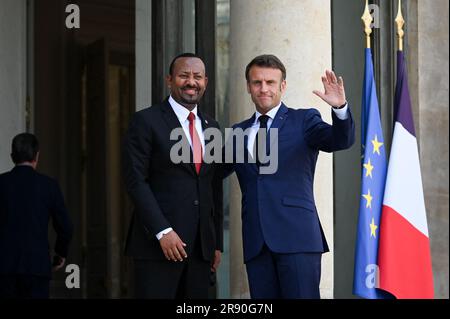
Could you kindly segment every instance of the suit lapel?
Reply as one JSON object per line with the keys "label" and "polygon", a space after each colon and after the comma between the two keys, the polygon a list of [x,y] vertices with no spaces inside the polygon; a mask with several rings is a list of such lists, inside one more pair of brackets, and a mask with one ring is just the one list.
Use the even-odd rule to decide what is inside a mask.
{"label": "suit lapel", "polygon": [[[244,136],[244,163],[250,167],[252,168],[256,173],[258,169],[256,163],[257,162],[254,162],[250,163],[250,158],[254,160],[253,158],[253,154],[251,154],[248,150],[248,136],[246,133]],[[251,128],[255,120],[255,114],[253,114],[253,116],[243,123],[242,130],[243,128],[244,132],[248,129]]]}
{"label": "suit lapel", "polygon": [[[244,130],[244,132],[252,126],[255,120],[255,114],[253,114],[253,116],[245,122],[244,121],[242,129]],[[248,151],[248,137],[249,136],[245,135],[244,140],[244,149],[247,155],[251,156],[251,155]]]}
{"label": "suit lapel", "polygon": [[[211,127],[211,124],[208,122],[200,111],[198,107],[197,108],[197,114],[201,121],[202,126],[202,130],[203,132],[207,129]],[[200,169],[200,171],[199,175],[203,175],[207,173],[211,167],[211,164],[205,163],[203,160]],[[205,136],[205,138],[205,147],[213,140],[209,139],[207,141]],[[193,167],[195,168],[194,164],[192,164]],[[205,150],[203,150],[205,154]],[[203,155],[202,159],[204,157]]]}
{"label": "suit lapel", "polygon": [[[169,128],[169,132],[171,132],[175,129],[181,129],[183,135],[182,140],[189,144],[186,136],[179,120],[167,99],[163,103],[161,110],[163,114],[163,118]],[[196,175],[195,165],[191,162],[192,163],[186,163],[182,162],[179,164],[186,168],[192,173]],[[170,148],[179,141],[172,141],[169,137],[168,141]],[[192,150],[189,145],[190,157],[191,160],[193,157]]]}
{"label": "suit lapel", "polygon": [[[173,130],[178,128],[182,128],[181,124],[167,99],[163,102],[162,109],[163,117],[170,131],[174,131]],[[183,130],[183,137],[186,138],[186,137]]]}
{"label": "suit lapel", "polygon": [[288,108],[282,103],[273,121],[269,130],[266,147],[267,146],[268,147],[270,144],[270,148],[268,148],[270,150],[276,141],[274,137],[272,140],[270,133],[271,129],[278,129],[278,135],[286,121],[287,117]]}
{"label": "suit lapel", "polygon": [[[267,154],[270,154],[271,150],[272,149],[273,149],[274,144],[279,140],[272,134],[271,133],[272,129],[277,129],[279,134],[286,121],[287,117],[288,108],[282,103],[273,120],[269,130],[268,131],[266,139],[266,150]],[[257,165],[256,164],[252,165],[257,169]]]}

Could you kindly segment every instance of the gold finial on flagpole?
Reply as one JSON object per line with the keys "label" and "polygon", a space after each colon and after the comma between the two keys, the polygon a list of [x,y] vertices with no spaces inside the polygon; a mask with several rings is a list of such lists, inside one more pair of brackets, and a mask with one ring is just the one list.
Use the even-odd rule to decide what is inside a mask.
{"label": "gold finial on flagpole", "polygon": [[399,0],[398,9],[398,13],[396,18],[395,21],[397,25],[397,32],[399,43],[399,51],[403,51],[403,38],[405,33],[403,29],[404,24],[405,26],[405,21],[403,17],[402,12],[401,0]]}
{"label": "gold finial on flagpole", "polygon": [[366,48],[371,48],[371,40],[370,36],[372,32],[371,23],[372,25],[373,19],[373,18],[369,10],[368,0],[366,0],[365,10],[363,15],[361,18],[365,27],[364,31],[366,35]]}

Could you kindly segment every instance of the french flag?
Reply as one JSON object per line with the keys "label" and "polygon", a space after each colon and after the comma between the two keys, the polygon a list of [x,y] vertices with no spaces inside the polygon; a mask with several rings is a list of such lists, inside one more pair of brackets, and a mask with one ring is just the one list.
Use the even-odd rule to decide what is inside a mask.
{"label": "french flag", "polygon": [[398,60],[397,83],[395,99],[395,121],[393,137],[386,181],[381,220],[378,257],[380,288],[389,292],[399,299],[426,299],[434,297],[433,278],[429,237],[418,150],[413,119],[404,58],[403,52],[399,51],[397,55]]}

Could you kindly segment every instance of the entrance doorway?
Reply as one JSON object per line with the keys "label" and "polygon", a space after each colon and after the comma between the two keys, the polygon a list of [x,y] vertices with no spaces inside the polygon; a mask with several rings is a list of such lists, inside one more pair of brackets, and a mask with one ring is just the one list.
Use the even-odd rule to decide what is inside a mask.
{"label": "entrance doorway", "polygon": [[135,3],[129,0],[87,0],[69,1],[80,8],[80,29],[67,29],[64,22],[67,14],[65,9],[69,2],[57,0],[34,1],[34,88],[35,96],[33,116],[35,132],[42,144],[39,170],[57,179],[61,185],[74,226],[74,235],[67,263],[79,265],[80,269],[80,289],[69,289],[65,287],[66,272],[55,274],[50,293],[55,298],[124,298],[130,296],[132,289],[130,268],[127,260],[123,255],[123,245],[131,212],[131,207],[121,180],[120,158],[121,140],[130,118],[135,109]]}
{"label": "entrance doorway", "polygon": [[[204,0],[70,0],[29,0],[32,10],[29,20],[32,26],[34,48],[31,54],[33,62],[31,116],[33,129],[41,143],[40,164],[38,170],[57,179],[61,185],[74,226],[74,235],[67,263],[78,265],[81,271],[80,289],[67,289],[65,285],[66,273],[61,272],[54,275],[51,290],[52,297],[75,298],[124,298],[132,296],[133,286],[131,269],[128,259],[123,256],[123,247],[131,213],[131,205],[122,183],[120,158],[121,140],[131,116],[137,108],[146,107],[153,102],[160,102],[168,93],[164,85],[170,61],[176,55],[185,51],[194,51],[204,59],[209,77],[208,89],[200,104],[201,111],[216,117],[216,39],[215,35],[216,21],[216,1]],[[66,7],[70,4],[78,5],[80,14],[80,29],[66,29]],[[228,285],[227,268],[225,263],[218,277],[219,292]],[[140,85],[139,94],[147,98],[146,105],[136,105],[136,68]],[[137,51],[141,61],[136,67],[136,41],[146,47]],[[136,11],[141,17],[137,24],[142,30],[136,34]],[[212,288],[211,296],[217,296],[216,286]],[[226,118],[222,111],[218,116],[219,121]],[[151,75],[142,75],[143,69],[148,70]]]}

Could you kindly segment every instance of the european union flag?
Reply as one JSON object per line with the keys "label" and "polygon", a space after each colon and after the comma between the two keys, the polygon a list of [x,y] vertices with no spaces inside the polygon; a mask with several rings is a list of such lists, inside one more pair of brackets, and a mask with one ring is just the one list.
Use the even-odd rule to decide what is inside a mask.
{"label": "european union flag", "polygon": [[353,293],[362,297],[371,299],[384,298],[384,292],[378,289],[378,267],[377,263],[380,223],[386,175],[387,165],[383,135],[381,125],[378,102],[375,85],[371,50],[367,48],[365,52],[365,71],[362,100],[362,118],[361,129],[362,159],[361,164],[362,172],[360,205],[357,232],[354,273]]}

